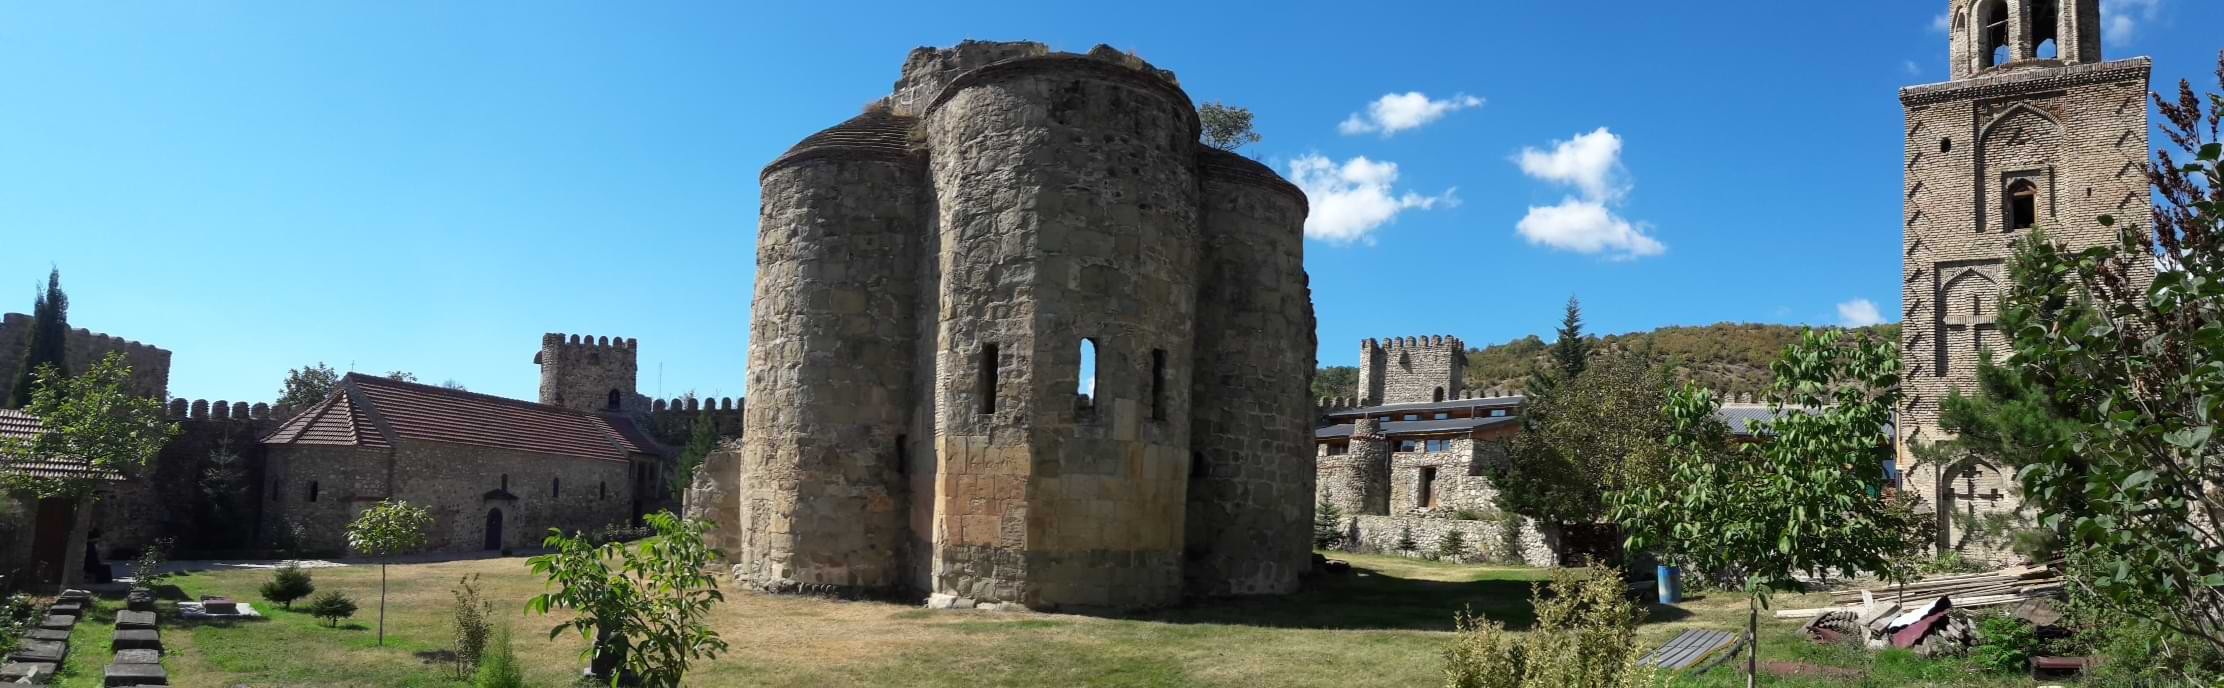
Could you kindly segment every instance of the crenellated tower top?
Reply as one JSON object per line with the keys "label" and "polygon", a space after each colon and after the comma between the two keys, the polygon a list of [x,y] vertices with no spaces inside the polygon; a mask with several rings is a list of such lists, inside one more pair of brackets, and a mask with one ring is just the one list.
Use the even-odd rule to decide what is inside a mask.
{"label": "crenellated tower top", "polygon": [[637,395],[638,341],[630,338],[553,333],[543,335],[542,348],[532,360],[542,368],[539,403],[592,412],[636,412],[648,410],[646,400]]}

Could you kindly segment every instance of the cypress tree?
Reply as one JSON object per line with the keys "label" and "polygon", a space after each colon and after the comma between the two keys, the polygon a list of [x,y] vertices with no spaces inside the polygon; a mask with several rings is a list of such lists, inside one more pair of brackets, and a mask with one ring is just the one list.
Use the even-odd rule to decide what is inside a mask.
{"label": "cypress tree", "polygon": [[1592,350],[1592,344],[1583,333],[1579,300],[1572,296],[1567,303],[1562,325],[1557,330],[1557,338],[1550,351],[1550,362],[1548,367],[1531,375],[1525,390],[1526,395],[1533,398],[1546,395],[1561,384],[1574,380],[1586,369]]}
{"label": "cypress tree", "polygon": [[5,408],[22,408],[30,403],[34,385],[34,373],[41,365],[51,365],[62,375],[68,375],[64,358],[64,343],[67,330],[67,296],[59,287],[58,268],[51,270],[46,290],[35,297],[33,323],[24,356],[19,365],[16,379]]}

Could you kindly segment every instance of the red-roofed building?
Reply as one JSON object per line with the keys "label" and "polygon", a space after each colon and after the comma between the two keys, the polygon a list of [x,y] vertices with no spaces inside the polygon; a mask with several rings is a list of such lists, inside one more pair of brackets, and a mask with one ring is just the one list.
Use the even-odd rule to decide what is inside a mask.
{"label": "red-roofed building", "polygon": [[547,529],[586,530],[633,522],[662,480],[662,457],[666,452],[624,412],[594,412],[350,373],[324,401],[282,424],[261,440],[268,450],[263,532],[313,550],[345,551],[345,525],[366,507],[382,499],[399,499],[430,509],[435,519],[429,550],[455,552],[537,546]]}

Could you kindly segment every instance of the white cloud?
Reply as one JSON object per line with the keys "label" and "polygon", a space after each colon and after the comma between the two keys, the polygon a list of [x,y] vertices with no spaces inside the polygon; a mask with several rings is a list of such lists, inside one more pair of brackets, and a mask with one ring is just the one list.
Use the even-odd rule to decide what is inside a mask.
{"label": "white cloud", "polygon": [[1930,29],[1935,32],[1942,33],[1947,33],[1950,28],[1950,19],[1948,14],[1942,12],[1934,17],[1930,25]]}
{"label": "white cloud", "polygon": [[2162,0],[2103,0],[2101,6],[2104,40],[2109,43],[2122,44],[2132,42],[2141,23],[2159,20],[2161,13]]}
{"label": "white cloud", "polygon": [[1619,182],[1621,166],[1619,159],[1623,139],[1602,127],[1592,132],[1578,135],[1571,140],[1555,141],[1551,152],[1525,147],[1516,160],[1525,174],[1544,181],[1575,185],[1592,201],[1602,201],[1618,197],[1627,190]]}
{"label": "white cloud", "polygon": [[1517,232],[1531,244],[1586,254],[1610,253],[1615,260],[1624,260],[1663,254],[1665,245],[1644,233],[1644,228],[1616,215],[1601,202],[1568,198],[1556,206],[1530,207],[1527,214],[1517,225]]}
{"label": "white cloud", "polygon": [[1914,60],[1903,60],[1903,68],[1910,76],[1919,76],[1923,73],[1921,67]]}
{"label": "white cloud", "polygon": [[1456,94],[1448,99],[1432,100],[1422,93],[1415,91],[1402,94],[1386,94],[1368,105],[1365,113],[1354,113],[1338,125],[1338,132],[1347,135],[1379,132],[1385,138],[1405,130],[1414,129],[1436,121],[1457,110],[1480,107],[1485,101],[1481,98],[1464,94]]}
{"label": "white cloud", "polygon": [[1397,163],[1372,161],[1365,157],[1355,157],[1340,164],[1317,154],[1307,154],[1289,162],[1291,180],[1303,190],[1308,198],[1311,211],[1305,222],[1306,237],[1337,243],[1349,243],[1366,239],[1378,228],[1393,221],[1402,211],[1456,206],[1459,202],[1452,188],[1432,197],[1409,191],[1398,193],[1394,187],[1398,176]]}
{"label": "white cloud", "polygon": [[1863,327],[1883,323],[1884,320],[1877,306],[1868,299],[1856,299],[1836,305],[1842,325],[1848,327]]}

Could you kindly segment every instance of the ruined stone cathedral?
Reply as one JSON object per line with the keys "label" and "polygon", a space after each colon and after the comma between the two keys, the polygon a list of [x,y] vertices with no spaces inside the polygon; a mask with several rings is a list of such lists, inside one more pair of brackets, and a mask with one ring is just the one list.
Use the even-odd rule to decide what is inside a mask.
{"label": "ruined stone cathedral", "polygon": [[1103,46],[1086,55],[1053,53],[1036,43],[970,43],[912,51],[892,94],[848,121],[808,137],[764,168],[744,441],[709,458],[690,496],[690,511],[720,524],[713,541],[732,559],[736,578],[757,588],[919,594],[932,604],[1121,609],[1166,605],[1187,596],[1289,593],[1309,566],[1314,487],[1309,380],[1315,364],[1313,312],[1303,262],[1304,194],[1261,163],[1200,145],[1197,110],[1170,73]]}
{"label": "ruined stone cathedral", "polygon": [[[1973,392],[1979,352],[2002,346],[1995,320],[2012,242],[2036,231],[2079,248],[2113,242],[2114,232],[2095,221],[2103,214],[2145,224],[2152,213],[2144,167],[2148,154],[2147,95],[2151,62],[2145,58],[2104,61],[2099,0],[1953,0],[1950,7],[1950,81],[1901,89],[1906,132],[1902,345],[1905,404],[1898,427],[1901,465],[1912,465],[1912,445],[1941,439],[1938,404],[1955,388]],[[1907,472],[1907,484],[1940,509],[1942,545],[1961,549],[1970,520],[1986,514],[2012,512],[2019,504],[2012,491],[2013,476],[1995,467],[1944,476],[1927,466]]]}

